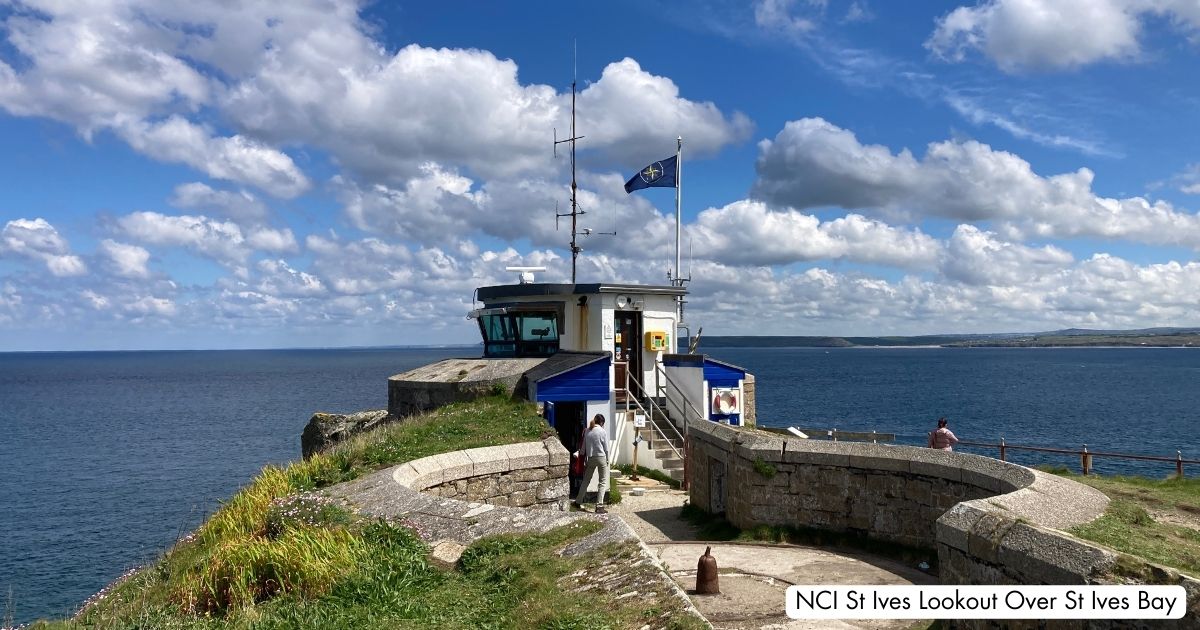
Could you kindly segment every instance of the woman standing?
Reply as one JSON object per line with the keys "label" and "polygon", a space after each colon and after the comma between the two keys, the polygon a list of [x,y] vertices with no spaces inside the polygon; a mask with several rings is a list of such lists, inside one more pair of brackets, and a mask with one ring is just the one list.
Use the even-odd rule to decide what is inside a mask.
{"label": "woman standing", "polygon": [[594,472],[599,472],[597,499],[595,512],[601,514],[606,513],[604,503],[607,492],[609,479],[609,442],[608,435],[605,425],[605,417],[601,414],[596,414],[585,435],[583,448],[577,455],[586,458],[586,464],[577,493],[573,502],[573,507],[580,509],[586,495],[589,483]]}
{"label": "woman standing", "polygon": [[954,434],[947,426],[948,422],[944,416],[938,419],[938,428],[929,434],[929,447],[946,451],[953,451],[952,446],[960,441]]}

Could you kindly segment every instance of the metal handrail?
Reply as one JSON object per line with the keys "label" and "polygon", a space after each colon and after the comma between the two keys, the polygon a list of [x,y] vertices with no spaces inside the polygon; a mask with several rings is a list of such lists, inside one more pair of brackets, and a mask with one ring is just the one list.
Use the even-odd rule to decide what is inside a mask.
{"label": "metal handrail", "polygon": [[[658,424],[654,422],[653,415],[642,404],[638,397],[632,395],[629,385],[631,380],[642,393],[646,393],[645,389],[638,380],[630,375],[627,362],[614,362],[614,365],[625,365],[625,385],[624,390],[626,394],[626,413],[631,409],[629,405],[631,398],[636,407],[649,418],[649,423],[661,436],[668,446],[680,459],[684,461],[684,455],[671,443],[670,439]],[[648,397],[651,407],[663,413],[664,416],[669,416],[652,398]],[[671,423],[667,423],[677,435],[681,442],[685,442],[685,438]]]}
{"label": "metal handrail", "polygon": [[1002,437],[999,444],[959,440],[958,444],[984,448],[995,448],[999,450],[1000,460],[1006,461],[1006,451],[1010,449],[1061,454],[1079,455],[1081,459],[1081,469],[1084,475],[1089,474],[1091,470],[1092,458],[1099,456],[1123,459],[1149,461],[1172,462],[1176,464],[1176,474],[1182,478],[1184,464],[1200,464],[1200,460],[1184,459],[1181,450],[1177,450],[1176,457],[1097,451],[1089,451],[1085,443],[1081,450],[1046,447],[1040,447],[1008,444]]}
{"label": "metal handrail", "polygon": [[[684,432],[687,433],[688,426],[687,411],[689,408],[696,416],[697,420],[704,420],[705,418],[703,414],[695,408],[680,387],[674,381],[661,365],[655,363],[656,375],[661,374],[667,383],[674,388],[680,399],[686,406],[684,410]],[[659,384],[658,389],[663,392],[664,398],[667,398],[666,388]]]}

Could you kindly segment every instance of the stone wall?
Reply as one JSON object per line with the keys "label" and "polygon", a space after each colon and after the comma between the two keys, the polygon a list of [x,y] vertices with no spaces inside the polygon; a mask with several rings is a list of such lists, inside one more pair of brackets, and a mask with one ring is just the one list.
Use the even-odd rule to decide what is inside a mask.
{"label": "stone wall", "polygon": [[556,438],[550,437],[543,441],[472,449],[422,458],[397,467],[393,474],[396,482],[427,495],[478,503],[512,507],[533,507],[566,511],[569,491],[568,470],[569,454]]}
{"label": "stone wall", "polygon": [[871,444],[794,439],[712,423],[693,425],[689,457],[692,503],[715,513],[724,512],[726,519],[743,530],[758,525],[798,526],[858,534],[931,550],[936,547],[936,521],[958,502],[992,496],[1032,481],[1033,471],[982,457],[922,449]]}
{"label": "stone wall", "polygon": [[[1200,580],[1071,536],[1063,530],[1094,520],[1104,512],[1109,500],[1101,492],[1077,482],[981,456],[912,447],[808,440],[709,423],[692,424],[688,456],[691,503],[712,513],[722,513],[733,525],[745,529],[760,525],[794,526],[838,531],[937,550],[942,584],[1097,584],[1136,583],[1181,584],[1188,593],[1188,614],[1182,622],[1140,623],[1139,627],[1200,627]],[[1125,627],[1122,622],[1091,621],[1054,621],[1054,627],[1073,628]],[[988,621],[955,621],[951,627],[974,628],[997,627]]]}

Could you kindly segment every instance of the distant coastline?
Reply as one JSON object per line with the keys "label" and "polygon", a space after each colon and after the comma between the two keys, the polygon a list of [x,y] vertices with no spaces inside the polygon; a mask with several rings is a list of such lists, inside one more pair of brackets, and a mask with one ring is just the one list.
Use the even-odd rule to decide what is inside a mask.
{"label": "distant coastline", "polygon": [[1186,328],[1161,328],[1125,331],[1072,329],[1039,333],[1016,333],[871,337],[847,336],[712,336],[702,337],[701,346],[712,348],[744,347],[753,348],[791,347],[836,348],[873,347],[919,348],[924,347],[959,348],[992,347],[1200,347],[1200,329]]}

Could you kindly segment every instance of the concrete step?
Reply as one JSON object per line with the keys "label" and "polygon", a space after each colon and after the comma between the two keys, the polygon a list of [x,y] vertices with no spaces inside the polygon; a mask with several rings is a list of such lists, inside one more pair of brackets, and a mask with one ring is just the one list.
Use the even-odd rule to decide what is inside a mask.
{"label": "concrete step", "polygon": [[681,460],[675,459],[664,459],[660,460],[662,468],[665,471],[676,469],[682,470],[684,467],[684,462]]}
{"label": "concrete step", "polygon": [[682,482],[684,477],[684,472],[682,468],[678,468],[676,469],[668,469],[664,470],[665,474],[678,481]]}
{"label": "concrete step", "polygon": [[678,455],[674,450],[667,448],[661,448],[661,447],[653,450],[656,457],[661,460],[670,459],[677,460],[681,459],[682,451],[680,451]]}

